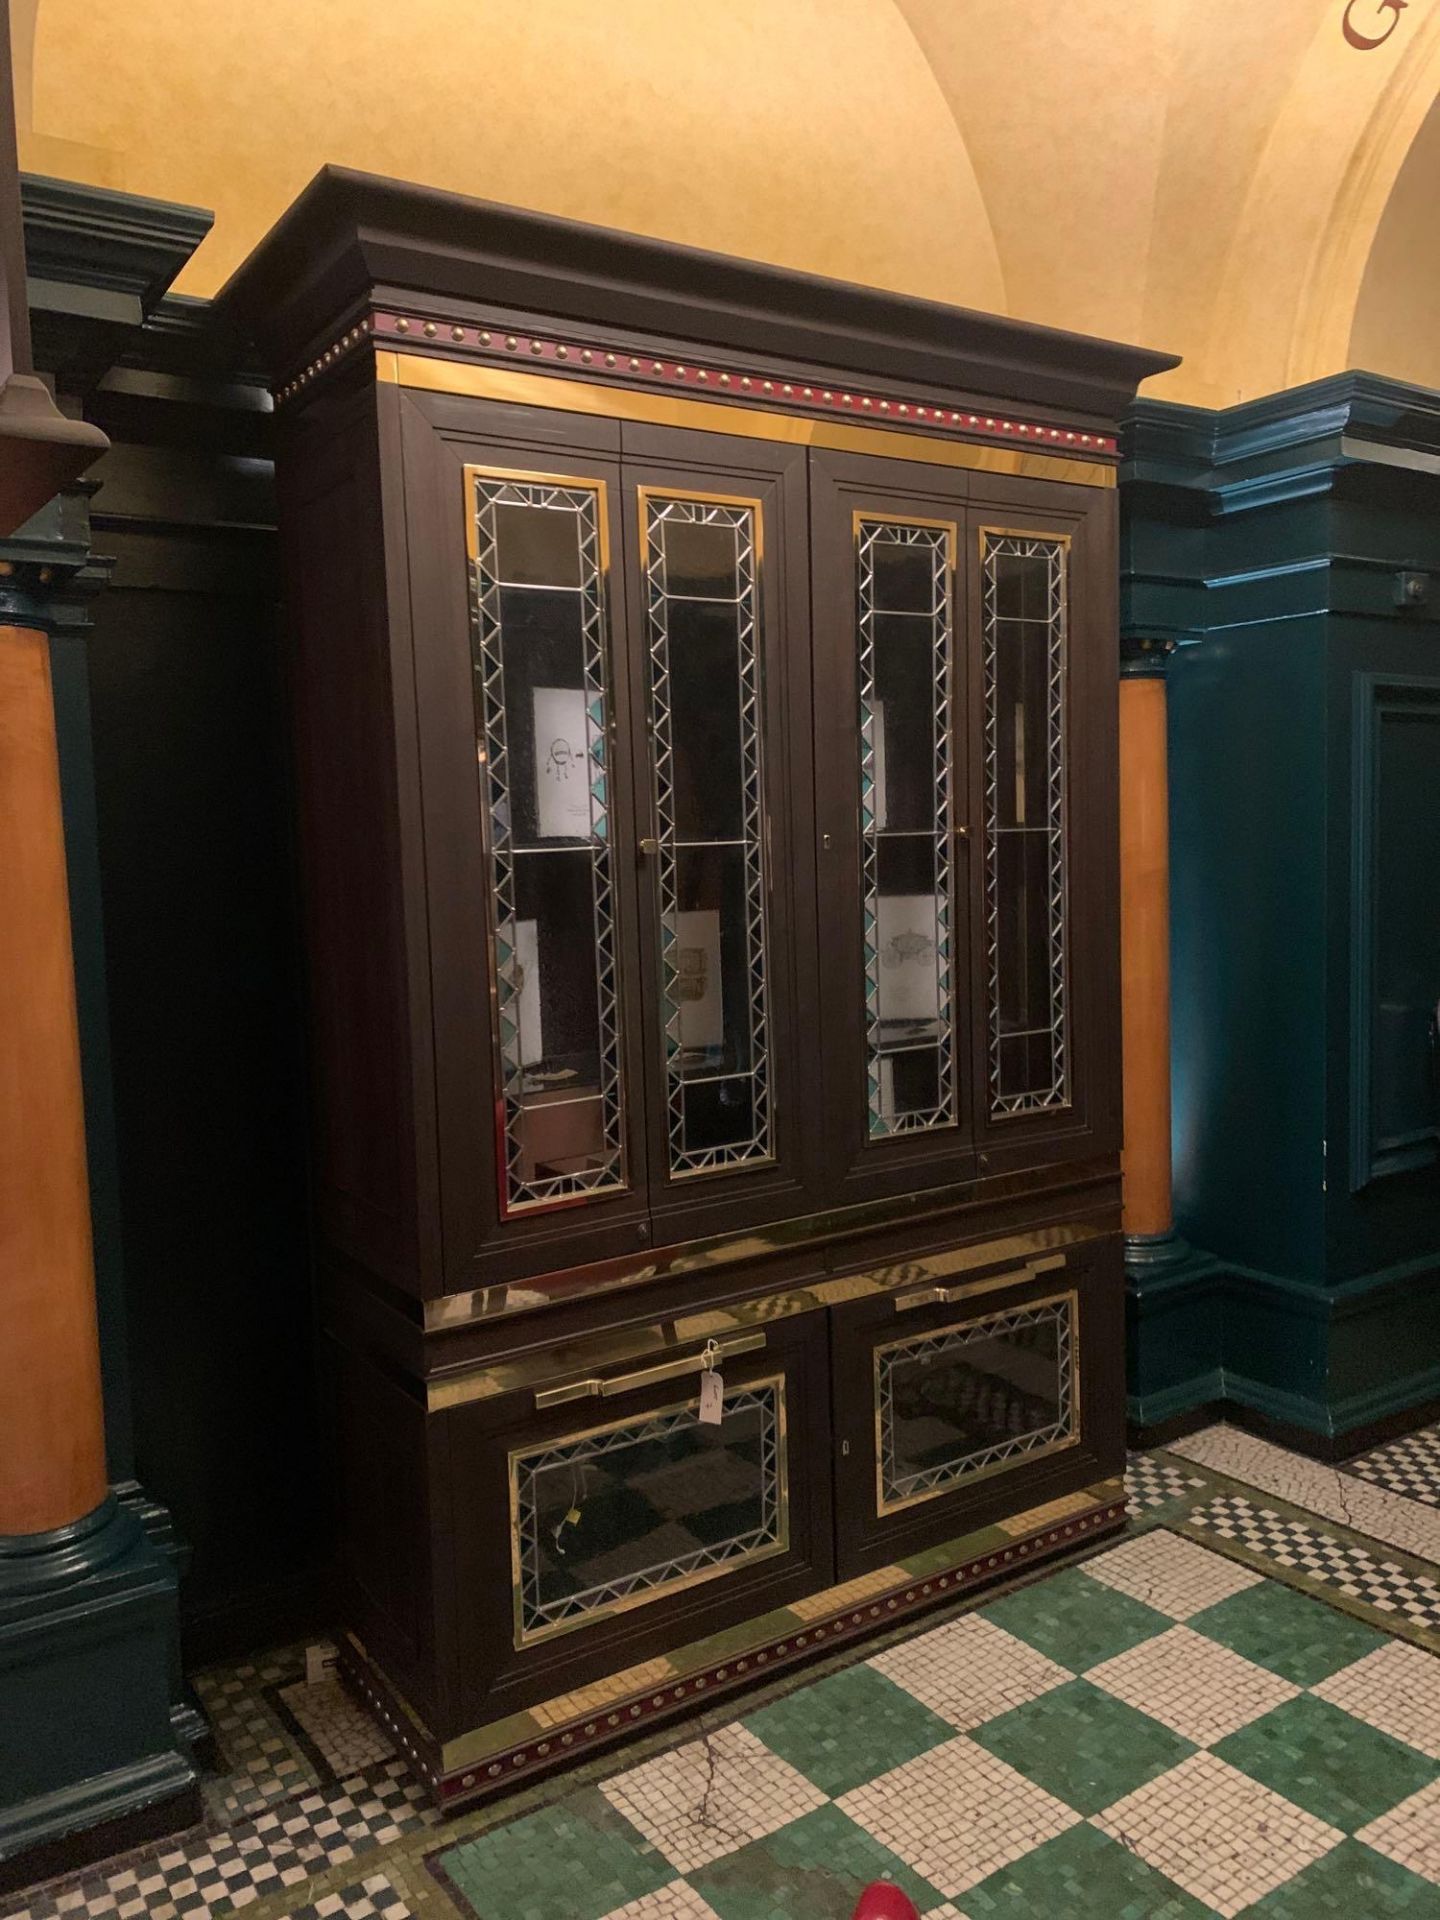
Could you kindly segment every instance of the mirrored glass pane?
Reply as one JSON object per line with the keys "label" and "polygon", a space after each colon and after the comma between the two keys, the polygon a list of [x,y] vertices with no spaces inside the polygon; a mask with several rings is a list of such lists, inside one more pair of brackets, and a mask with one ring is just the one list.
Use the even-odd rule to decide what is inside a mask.
{"label": "mirrored glass pane", "polygon": [[513,479],[473,470],[473,629],[479,761],[488,821],[493,963],[504,1153],[502,1203],[507,1212],[623,1187],[623,1125],[608,786],[608,669],[604,611],[603,485]]}
{"label": "mirrored glass pane", "polygon": [[868,1126],[871,1137],[955,1125],[957,1114],[953,929],[952,802],[952,723],[954,526],[864,517],[857,519],[857,638],[860,673],[861,765],[861,845],[866,977]]}
{"label": "mirrored glass pane", "polygon": [[760,691],[762,667],[757,572],[757,505],[656,492],[641,490],[654,760],[670,1172],[684,1177],[772,1157],[773,1110],[769,1081],[766,894]]}
{"label": "mirrored glass pane", "polygon": [[996,1116],[1068,1106],[1067,906],[1065,866],[1067,544],[1062,538],[999,533],[982,531],[982,651],[985,709],[985,872],[988,973],[990,1110]]}
{"label": "mirrored glass pane", "polygon": [[880,1460],[880,1512],[950,1491],[959,1483],[1067,1443],[1078,1436],[1073,1294],[883,1346],[876,1351]]}
{"label": "mirrored glass pane", "polygon": [[511,1455],[512,1518],[518,1555],[517,1644],[524,1644],[637,1605],[786,1549],[789,1529],[782,1380],[725,1388],[721,1423],[701,1426],[697,1400]]}

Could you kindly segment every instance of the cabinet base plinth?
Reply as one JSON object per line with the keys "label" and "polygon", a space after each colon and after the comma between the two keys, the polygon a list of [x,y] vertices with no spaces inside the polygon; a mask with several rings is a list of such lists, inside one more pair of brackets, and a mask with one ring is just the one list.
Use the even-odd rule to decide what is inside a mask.
{"label": "cabinet base plinth", "polygon": [[1125,1527],[1124,1479],[1117,1476],[757,1617],[746,1629],[696,1641],[576,1691],[440,1742],[408,1706],[352,1634],[341,1636],[340,1670],[351,1688],[394,1734],[444,1810],[457,1810],[588,1758],[596,1751],[759,1684],[846,1643],[877,1635],[961,1595],[1013,1577],[1032,1566],[1065,1556]]}

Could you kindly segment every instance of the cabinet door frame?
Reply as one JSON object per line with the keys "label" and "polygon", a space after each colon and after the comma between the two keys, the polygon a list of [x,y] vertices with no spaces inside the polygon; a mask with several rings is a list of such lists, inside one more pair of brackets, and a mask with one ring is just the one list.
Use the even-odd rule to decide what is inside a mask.
{"label": "cabinet door frame", "polygon": [[533,1394],[513,1393],[472,1403],[444,1414],[453,1500],[460,1503],[449,1519],[454,1558],[453,1626],[460,1676],[459,1724],[475,1726],[602,1679],[716,1631],[748,1621],[833,1584],[834,1550],[826,1315],[820,1310],[770,1323],[765,1347],[726,1360],[722,1373],[726,1392],[779,1378],[787,1477],[782,1499],[783,1546],[699,1578],[686,1576],[648,1598],[527,1639],[517,1631],[511,1536],[513,1511],[512,1456],[696,1403],[699,1374],[647,1385],[644,1362],[634,1369],[634,1385],[619,1396],[537,1408]]}
{"label": "cabinet door frame", "polygon": [[677,1177],[671,1173],[657,857],[640,860],[639,921],[646,1069],[647,1159],[653,1230],[657,1244],[705,1237],[807,1212],[816,1204],[819,1028],[809,984],[815,977],[808,532],[805,450],[704,432],[623,422],[621,430],[622,527],[627,551],[627,617],[637,838],[648,842],[656,835],[650,656],[642,517],[646,495],[755,506],[761,551],[757,558],[757,597],[763,633],[760,675],[764,835],[768,1060],[774,1151],[766,1158]]}
{"label": "cabinet door frame", "polygon": [[[947,1299],[910,1308],[896,1304],[926,1290],[919,1262],[915,1286],[831,1309],[831,1344],[836,1446],[836,1579],[845,1581],[937,1543],[956,1538],[1124,1470],[1123,1302],[1119,1236],[1069,1248],[1063,1265],[1017,1273],[1015,1260],[972,1271]],[[899,1341],[945,1333],[970,1321],[1071,1297],[1075,1437],[958,1480],[953,1486],[882,1510],[878,1494],[880,1410],[876,1403],[876,1350]]]}
{"label": "cabinet door frame", "polygon": [[[635,937],[637,916],[628,680],[616,627],[624,606],[618,423],[452,397],[405,394],[401,427],[427,882],[430,915],[444,1277],[440,1291],[450,1292],[642,1250],[649,1240],[640,987]],[[496,1073],[497,1045],[489,921],[488,806],[477,776],[465,471],[468,466],[603,482],[609,546],[607,601],[611,769],[617,786],[609,811],[614,850],[616,981],[624,1100],[623,1129],[626,1178],[624,1189],[512,1212],[502,1204]]]}
{"label": "cabinet door frame", "polygon": [[[1120,1085],[1118,773],[1118,620],[1114,563],[1115,496],[1111,491],[981,476],[973,487],[966,534],[971,558],[968,594],[973,749],[971,754],[973,1055],[974,1136],[979,1173],[990,1176],[1119,1150],[1121,1143]],[[992,1111],[989,1052],[991,1015],[986,927],[986,796],[982,539],[992,533],[1058,537],[1067,543],[1067,582],[1064,737],[1065,747],[1065,941],[1068,1099],[1063,1106],[1000,1116]]]}
{"label": "cabinet door frame", "polygon": [[[964,1183],[974,1179],[970,1028],[972,1021],[971,858],[968,702],[971,698],[964,616],[968,476],[954,469],[874,456],[815,452],[811,456],[816,642],[816,722],[818,911],[825,962],[818,987],[824,1019],[825,1127],[830,1199],[841,1206],[901,1195],[916,1189]],[[950,604],[951,940],[955,1124],[876,1139],[868,1130],[859,742],[860,674],[857,639],[857,526],[862,517],[956,530]]]}

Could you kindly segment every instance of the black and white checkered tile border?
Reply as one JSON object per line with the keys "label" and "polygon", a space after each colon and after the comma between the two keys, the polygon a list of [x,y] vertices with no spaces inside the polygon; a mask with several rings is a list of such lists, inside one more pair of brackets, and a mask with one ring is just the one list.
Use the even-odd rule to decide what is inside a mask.
{"label": "black and white checkered tile border", "polygon": [[1243,1546],[1275,1564],[1304,1574],[1384,1613],[1403,1616],[1424,1628],[1440,1628],[1440,1583],[1391,1561],[1382,1560],[1361,1546],[1333,1538],[1315,1528],[1234,1495],[1221,1495],[1188,1516],[1188,1523]]}
{"label": "black and white checkered tile border", "polygon": [[326,1791],[308,1794],[289,1804],[228,1828],[200,1832],[131,1857],[126,1866],[68,1883],[55,1883],[20,1897],[23,1904],[3,1911],[7,1920],[206,1920],[311,1877],[367,1851],[437,1822],[439,1815],[426,1804],[425,1788],[395,1759]]}
{"label": "black and white checkered tile border", "polygon": [[1164,1506],[1186,1494],[1204,1486],[1202,1480],[1145,1454],[1133,1454],[1128,1457],[1125,1475],[1128,1509],[1131,1515]]}
{"label": "black and white checkered tile border", "polygon": [[1435,1508],[1440,1508],[1440,1427],[1431,1427],[1384,1445],[1344,1465],[1344,1471]]}
{"label": "black and white checkered tile border", "polygon": [[355,1885],[323,1896],[316,1902],[295,1908],[284,1920],[339,1920],[342,1915],[344,1920],[410,1920],[411,1909],[391,1882],[384,1875],[374,1875]]}

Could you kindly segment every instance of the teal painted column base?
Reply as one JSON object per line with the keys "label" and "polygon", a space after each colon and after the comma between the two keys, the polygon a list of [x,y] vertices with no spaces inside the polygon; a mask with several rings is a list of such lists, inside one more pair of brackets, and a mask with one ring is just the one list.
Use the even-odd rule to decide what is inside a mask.
{"label": "teal painted column base", "polygon": [[0,1537],[0,1893],[107,1852],[192,1825],[201,1813],[197,1772],[172,1727],[172,1643],[177,1604],[175,1573],[152,1541],[135,1509],[113,1497],[74,1525],[41,1535]]}
{"label": "teal painted column base", "polygon": [[1149,1247],[1127,1262],[1128,1417],[1140,1438],[1169,1438],[1211,1413],[1269,1427],[1305,1450],[1336,1458],[1431,1415],[1440,1396],[1440,1263],[1432,1256],[1330,1287],[1226,1263],[1177,1243],[1166,1259]]}

